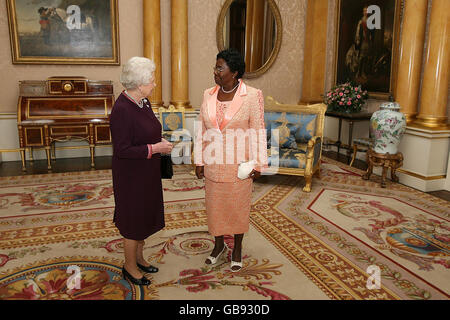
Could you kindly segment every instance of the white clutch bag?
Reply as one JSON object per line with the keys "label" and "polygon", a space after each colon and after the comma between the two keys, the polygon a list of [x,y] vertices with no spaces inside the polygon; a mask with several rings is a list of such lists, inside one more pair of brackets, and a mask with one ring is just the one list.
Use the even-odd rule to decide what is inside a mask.
{"label": "white clutch bag", "polygon": [[249,175],[255,167],[256,163],[255,159],[250,161],[246,162],[240,164],[238,168],[238,178],[243,180],[249,178]]}

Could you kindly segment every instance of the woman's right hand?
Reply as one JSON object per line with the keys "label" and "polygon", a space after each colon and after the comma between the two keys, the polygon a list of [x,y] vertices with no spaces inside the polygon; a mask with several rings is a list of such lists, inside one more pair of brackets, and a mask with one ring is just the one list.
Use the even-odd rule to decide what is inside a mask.
{"label": "woman's right hand", "polygon": [[152,151],[153,153],[157,153],[170,154],[173,148],[173,144],[162,138],[161,142],[152,145]]}
{"label": "woman's right hand", "polygon": [[204,178],[204,166],[196,166],[195,171],[197,178],[200,179]]}

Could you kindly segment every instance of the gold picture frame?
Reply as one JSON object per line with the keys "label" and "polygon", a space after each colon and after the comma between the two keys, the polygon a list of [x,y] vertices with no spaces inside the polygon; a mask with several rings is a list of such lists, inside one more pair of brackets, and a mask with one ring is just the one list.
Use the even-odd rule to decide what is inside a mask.
{"label": "gold picture frame", "polygon": [[50,7],[55,1],[49,0],[33,1],[21,0],[6,0],[9,26],[12,60],[13,64],[78,64],[120,65],[119,40],[118,0],[61,0],[58,7]]}
{"label": "gold picture frame", "polygon": [[[394,91],[398,66],[398,48],[401,22],[404,0],[372,0],[368,1],[354,0],[338,0],[336,20],[336,30],[334,64],[334,85],[346,82],[349,80],[362,85],[363,89],[369,91],[369,98],[387,100],[390,96],[394,97]],[[380,10],[381,29],[363,30],[358,28],[364,15],[363,10],[369,6],[377,6]],[[362,33],[368,31],[369,36],[363,36],[368,38],[369,45],[362,45]],[[377,13],[370,12],[369,16]]]}

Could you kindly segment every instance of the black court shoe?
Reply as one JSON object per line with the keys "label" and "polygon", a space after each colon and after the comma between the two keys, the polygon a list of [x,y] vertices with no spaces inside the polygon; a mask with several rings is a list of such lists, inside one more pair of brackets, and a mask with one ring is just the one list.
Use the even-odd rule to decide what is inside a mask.
{"label": "black court shoe", "polygon": [[159,271],[159,269],[158,268],[151,265],[147,267],[138,263],[137,264],[138,268],[139,268],[143,271],[149,273],[155,273]]}
{"label": "black court shoe", "polygon": [[141,286],[146,286],[151,284],[151,281],[144,277],[144,275],[141,279],[137,279],[135,278],[130,274],[128,272],[123,266],[122,271],[124,278],[129,280],[134,284]]}

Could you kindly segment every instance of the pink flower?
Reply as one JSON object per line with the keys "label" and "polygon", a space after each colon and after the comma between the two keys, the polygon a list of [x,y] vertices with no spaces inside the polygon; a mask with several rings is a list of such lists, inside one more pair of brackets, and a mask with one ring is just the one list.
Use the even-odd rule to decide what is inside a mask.
{"label": "pink flower", "polygon": [[348,101],[347,105],[351,105],[352,104],[351,101]]}
{"label": "pink flower", "polygon": [[343,102],[339,102],[339,105],[343,105]]}
{"label": "pink flower", "polygon": [[341,96],[343,96],[343,93],[341,92],[338,94]]}
{"label": "pink flower", "polygon": [[357,98],[360,99],[361,97],[361,95],[357,95]]}

